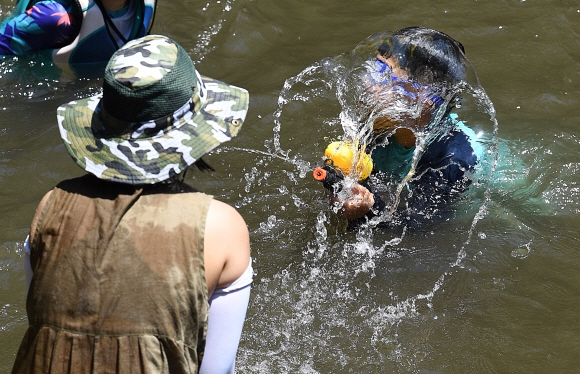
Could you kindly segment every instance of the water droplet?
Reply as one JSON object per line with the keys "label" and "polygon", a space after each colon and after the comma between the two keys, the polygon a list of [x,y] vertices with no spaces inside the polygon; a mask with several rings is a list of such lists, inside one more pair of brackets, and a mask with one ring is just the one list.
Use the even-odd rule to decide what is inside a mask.
{"label": "water droplet", "polygon": [[521,258],[525,258],[530,254],[531,250],[531,242],[532,244],[531,240],[530,242],[513,250],[511,254],[513,258],[514,257]]}

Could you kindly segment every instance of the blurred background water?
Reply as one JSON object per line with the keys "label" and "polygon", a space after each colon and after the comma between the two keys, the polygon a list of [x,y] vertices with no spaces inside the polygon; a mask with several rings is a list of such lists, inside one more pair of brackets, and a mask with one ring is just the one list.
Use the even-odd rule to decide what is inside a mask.
{"label": "blurred background water", "polygon": [[[580,4],[567,0],[408,1],[236,0],[209,1],[161,0],[152,32],[170,36],[186,48],[201,73],[248,89],[251,95],[250,110],[240,136],[206,158],[218,171],[212,174],[189,173],[191,184],[238,208],[249,225],[256,272],[250,305],[238,355],[237,373],[574,373],[580,364],[580,271],[579,237],[580,183]],[[418,25],[443,31],[461,42],[495,110],[500,150],[494,175],[475,187],[476,192],[460,203],[453,218],[424,229],[350,229],[330,211],[321,187],[311,176],[311,169],[320,164],[325,145],[342,133],[344,108],[339,101],[341,77],[315,71],[321,63],[340,61],[371,34]],[[11,58],[0,61],[0,372],[9,372],[26,325],[22,243],[39,199],[60,180],[83,174],[66,153],[57,131],[55,111],[60,104],[100,92],[101,79],[73,79],[43,74],[43,67],[32,61]],[[469,105],[468,125],[494,135],[493,118]],[[0,0],[2,18],[14,7],[14,1]]]}

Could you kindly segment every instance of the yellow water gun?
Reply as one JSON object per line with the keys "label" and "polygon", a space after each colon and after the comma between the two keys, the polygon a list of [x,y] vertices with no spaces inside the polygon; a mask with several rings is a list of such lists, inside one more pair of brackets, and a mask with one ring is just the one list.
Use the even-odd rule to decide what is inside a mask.
{"label": "yellow water gun", "polygon": [[333,189],[338,193],[337,189],[344,177],[354,173],[358,176],[357,180],[362,181],[368,178],[372,172],[373,166],[372,160],[369,154],[368,154],[356,144],[350,141],[336,141],[329,144],[324,152],[325,158],[325,165],[322,167],[317,167],[313,172],[313,177],[317,180],[323,183],[323,186],[328,189]]}

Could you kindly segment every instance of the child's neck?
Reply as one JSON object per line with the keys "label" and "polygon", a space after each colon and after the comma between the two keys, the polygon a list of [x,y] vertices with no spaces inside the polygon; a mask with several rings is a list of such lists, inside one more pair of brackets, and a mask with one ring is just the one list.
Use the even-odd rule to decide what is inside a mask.
{"label": "child's neck", "polygon": [[403,147],[408,148],[415,146],[416,138],[412,130],[405,128],[398,128],[392,136],[393,140],[402,145]]}
{"label": "child's neck", "polygon": [[127,4],[128,0],[101,0],[103,5],[107,10],[112,11],[117,11],[121,9]]}

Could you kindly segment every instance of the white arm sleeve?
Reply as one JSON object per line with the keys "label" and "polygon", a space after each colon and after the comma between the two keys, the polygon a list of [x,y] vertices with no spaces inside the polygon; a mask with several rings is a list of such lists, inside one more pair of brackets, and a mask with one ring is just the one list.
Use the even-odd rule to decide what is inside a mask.
{"label": "white arm sleeve", "polygon": [[251,283],[253,272],[250,258],[250,263],[242,276],[228,287],[215,290],[209,301],[210,306],[205,350],[199,374],[233,374],[234,370],[237,351],[250,296]]}

